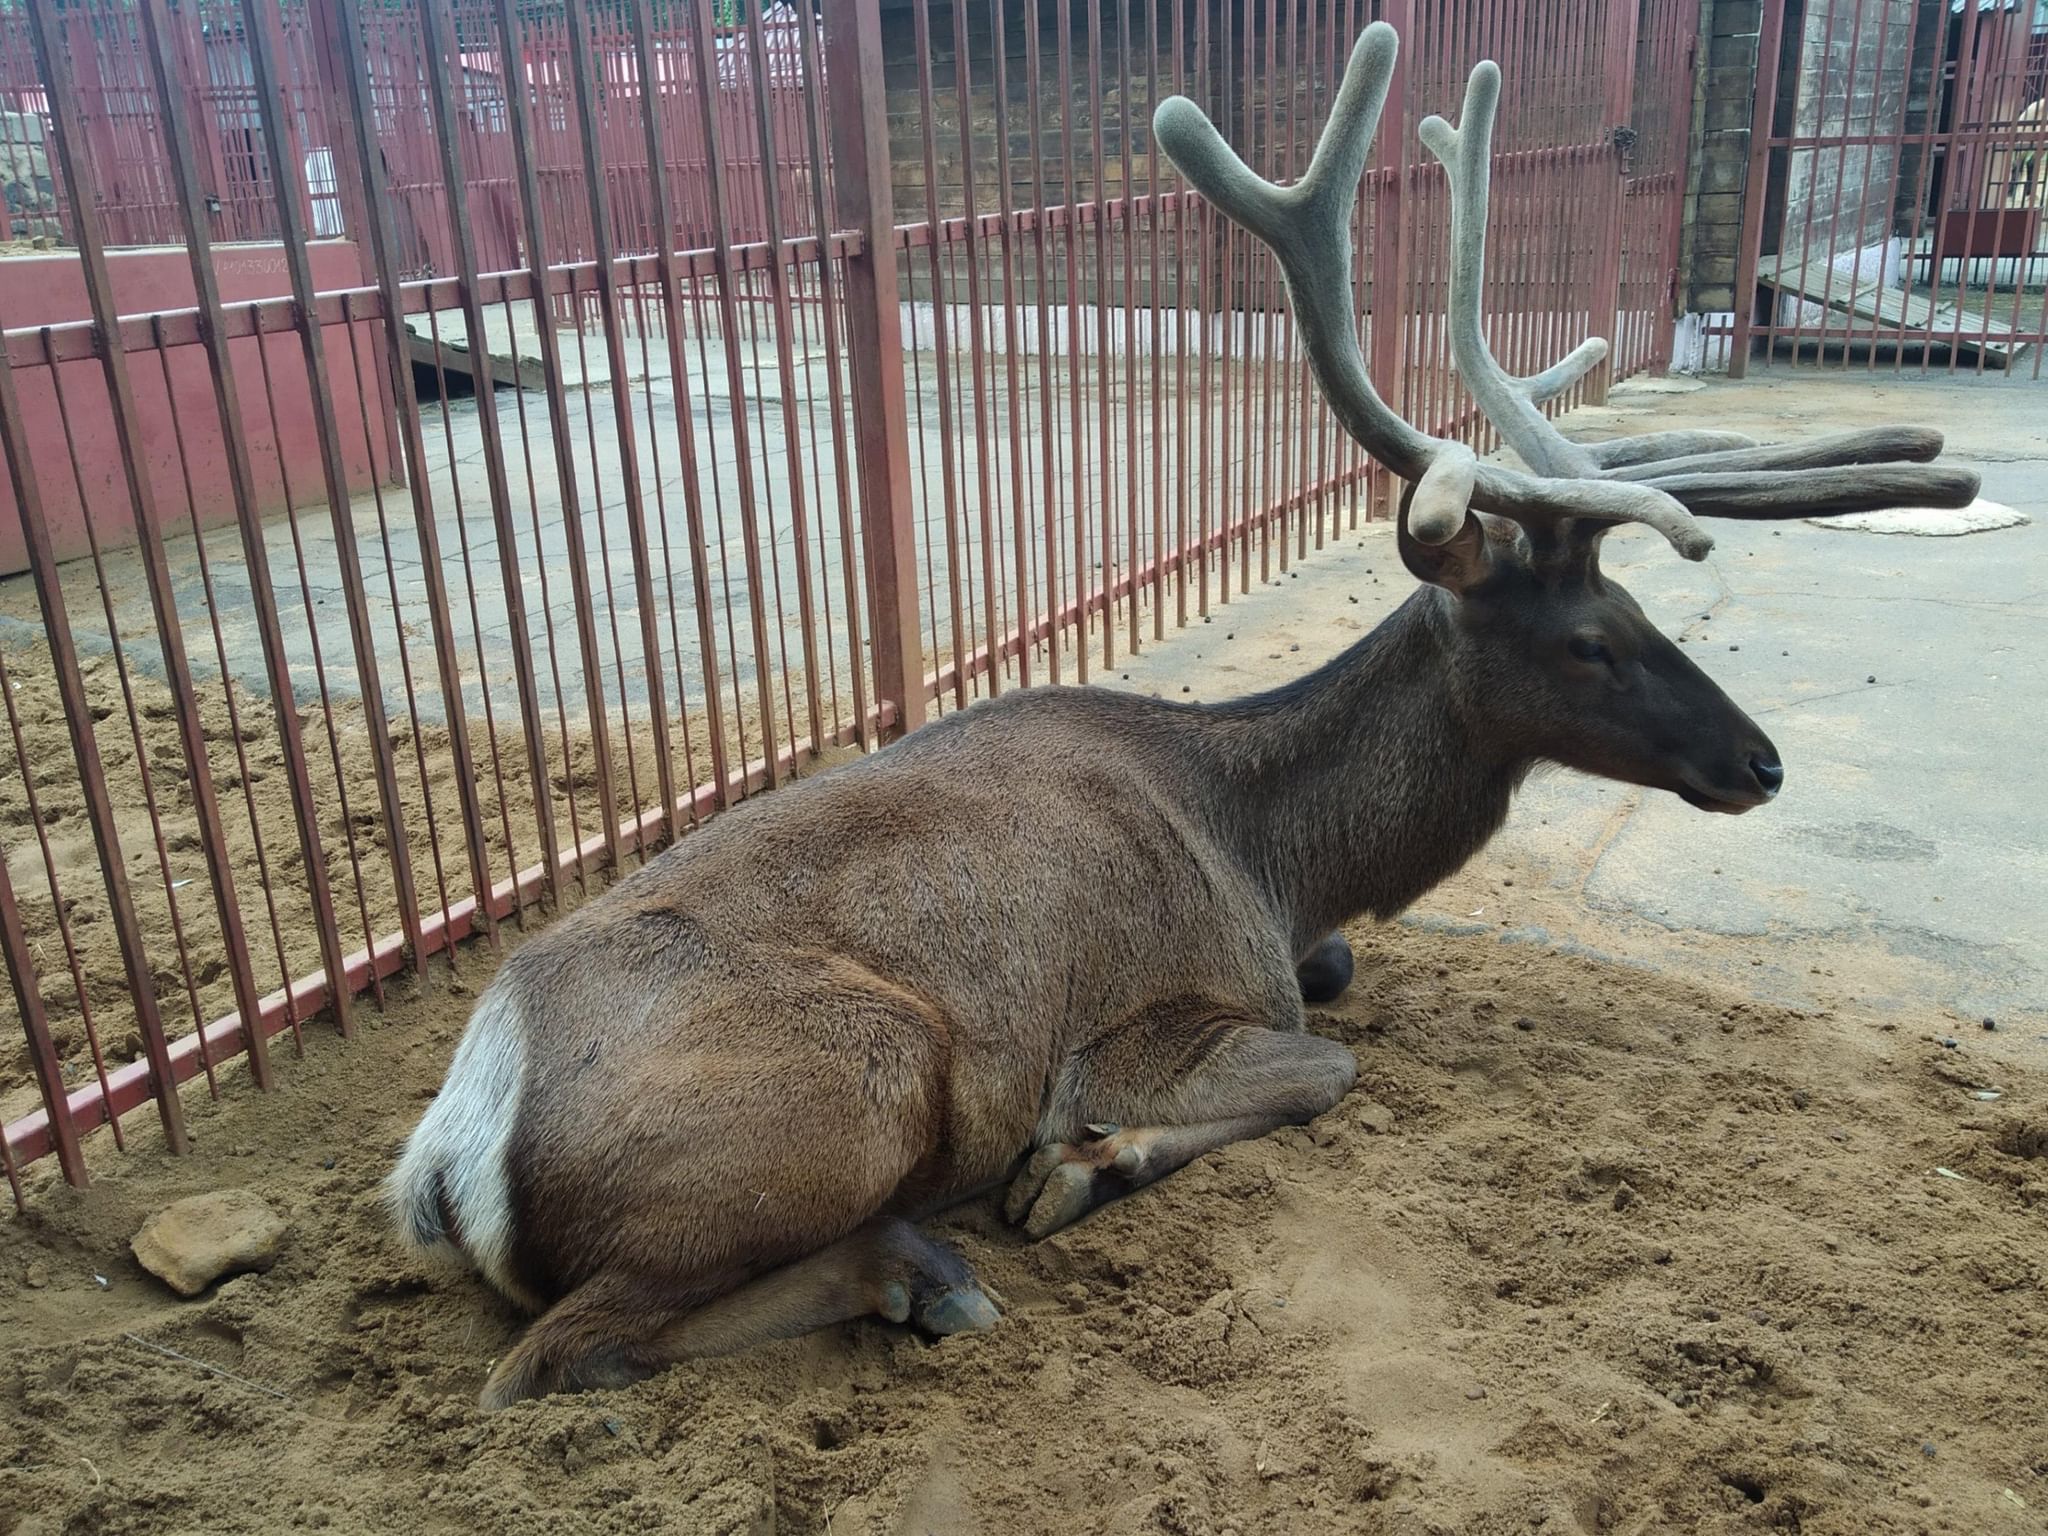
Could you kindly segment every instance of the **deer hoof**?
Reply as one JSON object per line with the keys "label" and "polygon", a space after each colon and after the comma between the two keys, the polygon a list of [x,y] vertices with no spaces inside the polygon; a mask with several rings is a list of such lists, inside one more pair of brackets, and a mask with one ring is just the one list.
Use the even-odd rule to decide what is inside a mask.
{"label": "deer hoof", "polygon": [[915,1321],[921,1329],[938,1337],[960,1333],[986,1331],[995,1325],[1000,1315],[997,1307],[979,1286],[970,1284],[954,1287],[919,1300],[914,1311]]}
{"label": "deer hoof", "polygon": [[1095,1188],[1098,1170],[1087,1162],[1062,1162],[1054,1169],[1030,1207],[1024,1221],[1025,1232],[1033,1239],[1040,1239],[1071,1224],[1099,1203]]}

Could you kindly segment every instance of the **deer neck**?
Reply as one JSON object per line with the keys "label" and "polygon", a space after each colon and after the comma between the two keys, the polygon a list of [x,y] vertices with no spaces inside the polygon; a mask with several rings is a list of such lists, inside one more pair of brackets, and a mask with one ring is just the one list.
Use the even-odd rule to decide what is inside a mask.
{"label": "deer neck", "polygon": [[1294,933],[1298,952],[1360,913],[1390,918],[1464,864],[1500,828],[1528,758],[1489,747],[1458,697],[1447,603],[1436,588],[1424,588],[1361,641],[1324,667],[1290,686],[1210,710],[1220,748],[1208,760],[1220,777],[1217,800],[1228,838]]}

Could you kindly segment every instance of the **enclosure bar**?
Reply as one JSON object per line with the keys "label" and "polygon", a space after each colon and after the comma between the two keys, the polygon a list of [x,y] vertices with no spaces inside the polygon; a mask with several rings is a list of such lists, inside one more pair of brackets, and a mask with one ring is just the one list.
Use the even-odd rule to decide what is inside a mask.
{"label": "enclosure bar", "polygon": [[[1866,147],[1865,172],[1867,176],[1880,144],[1892,151],[1882,206],[1897,210],[1901,174],[1907,143],[1906,112],[1902,109],[1895,134],[1876,135],[1877,109],[1873,98],[1871,122],[1873,133]],[[1881,334],[1885,324],[1881,306],[1874,305],[1870,314],[1864,371],[1874,375]],[[1909,13],[1906,19],[1903,76],[1910,89],[1919,44],[1917,18]],[[1904,285],[1910,291],[1915,242],[1909,239],[1903,243]],[[1930,90],[1927,106],[1931,116],[1938,98],[1938,66],[1930,72]],[[1853,315],[1847,325],[1848,338],[1853,341],[1856,327]]]}
{"label": "enclosure bar", "polygon": [[[226,951],[231,983],[238,1008],[250,1008],[258,995],[201,718],[177,610],[177,596],[165,552],[160,511],[143,455],[144,434],[124,351],[111,343],[119,317],[91,167],[82,156],[76,90],[69,73],[69,60],[58,51],[50,53],[46,72],[57,157],[64,167],[67,184],[79,190],[70,224],[94,326],[110,342],[98,349],[111,417],[121,448],[121,468],[138,537],[138,546],[208,872],[208,882]],[[253,1077],[260,1090],[272,1085],[267,1046],[252,1033],[247,1043]],[[152,831],[161,843],[161,822],[152,814]],[[90,518],[81,496],[81,515]]]}
{"label": "enclosure bar", "polygon": [[[22,924],[5,860],[0,860],[0,937],[41,1096],[49,1116],[64,1178],[82,1188],[89,1180],[63,1084],[62,1069],[45,1012],[32,951]],[[0,445],[4,445],[9,477],[25,531],[32,521],[41,529],[44,525],[35,473],[29,458],[27,436],[10,367],[0,355]],[[66,697],[66,719],[75,743],[79,732]],[[17,755],[25,780],[31,771],[20,748],[17,728]],[[89,1004],[81,980],[79,987],[81,1008],[89,1018]],[[62,895],[52,886],[52,901],[61,907]],[[96,841],[99,829],[96,810],[94,826]],[[94,810],[94,803],[88,794],[88,810]]]}
{"label": "enclosure bar", "polygon": [[[771,652],[766,625],[751,440],[745,407],[747,392],[739,351],[741,332],[732,268],[725,255],[731,236],[730,202],[726,181],[724,136],[718,119],[716,50],[712,46],[710,0],[687,0],[701,130],[707,153],[706,174],[708,204],[717,263],[717,303],[729,394],[746,575],[764,758],[776,764]],[[780,784],[779,776],[771,772],[771,784]]]}
{"label": "enclosure bar", "polygon": [[[26,803],[36,834],[36,841],[52,903],[53,914],[97,1081],[105,1088],[107,1069],[73,927],[66,912],[66,902],[46,823],[40,804],[20,717],[13,695],[15,687],[4,660],[4,648],[0,648],[0,704],[4,709],[17,764],[21,771]],[[119,1126],[114,1127],[116,1149],[126,1151],[126,1140]],[[34,948],[28,952],[28,974],[32,982],[36,971]]]}
{"label": "enclosure bar", "polygon": [[[1174,546],[1185,554],[1188,547],[1188,509],[1194,497],[1194,444],[1188,411],[1188,348],[1194,345],[1194,309],[1188,305],[1188,269],[1195,262],[1187,248],[1189,228],[1200,226],[1200,214],[1179,202],[1174,221]],[[1188,94],[1188,24],[1185,0],[1169,0],[1174,12],[1174,95]],[[1176,620],[1184,630],[1188,624],[1188,567],[1182,562],[1176,593]],[[1202,608],[1208,607],[1208,560],[1202,562]],[[1186,193],[1189,184],[1176,167],[1171,172],[1178,193]],[[1150,147],[1155,165],[1160,152],[1157,138]],[[1202,392],[1202,412],[1208,415],[1208,390]],[[1160,195],[1156,185],[1152,197]]]}
{"label": "enclosure bar", "polygon": [[[390,558],[391,537],[383,477],[372,470],[371,492],[379,539],[386,553],[385,574],[395,633],[395,647],[406,703],[407,720],[425,824],[435,894],[442,909],[450,903],[446,867],[432,783],[429,775],[409,639],[400,596],[396,560]],[[344,303],[344,338],[349,360],[352,395],[366,452],[374,460],[375,427],[365,389],[358,335],[359,327],[349,302]],[[451,951],[450,970],[459,969]],[[487,882],[473,882],[472,889],[483,888]]]}
{"label": "enclosure bar", "polygon": [[[965,252],[970,369],[974,416],[973,442],[977,488],[975,507],[979,528],[982,571],[981,619],[987,645],[992,649],[1003,617],[997,594],[996,555],[992,513],[994,494],[990,466],[991,438],[984,338],[984,309],[981,292],[982,253],[974,167],[973,120],[969,23],[964,0],[952,0],[952,18],[955,108],[959,140],[961,192],[965,216]],[[988,691],[991,698],[1001,691],[1000,668],[987,672]]]}
{"label": "enclosure bar", "polygon": [[[822,716],[815,603],[810,567],[810,510],[804,483],[802,444],[797,429],[797,396],[791,347],[792,321],[788,265],[780,260],[768,268],[772,327],[775,339],[778,386],[783,409],[786,467],[805,678],[809,738],[821,740]],[[769,71],[763,36],[767,23],[767,0],[755,0],[752,25],[747,27],[750,57],[754,70],[753,93],[757,141],[764,168],[761,191],[763,216],[770,246],[781,252],[785,247],[781,191],[774,168],[779,162],[770,102]],[[771,549],[776,542],[771,509]],[[778,624],[783,618],[778,599]]]}
{"label": "enclosure bar", "polygon": [[1735,308],[1728,366],[1729,379],[1739,381],[1746,376],[1753,336],[1757,323],[1757,272],[1761,257],[1765,198],[1758,193],[1766,186],[1776,114],[1776,87],[1788,0],[1762,0],[1755,88],[1749,131],[1749,150],[1736,271]]}
{"label": "enclosure bar", "polygon": [[[1088,566],[1086,553],[1088,539],[1086,449],[1083,427],[1085,408],[1080,342],[1080,257],[1077,225],[1069,222],[1064,244],[1067,350],[1068,435],[1073,549],[1072,583],[1077,600],[1086,587]],[[1068,210],[1078,209],[1073,123],[1075,102],[1073,93],[1070,0],[1055,0],[1055,24],[1058,32],[1057,85],[1060,96],[1060,142],[1062,185]],[[1073,647],[1078,682],[1084,685],[1089,681],[1090,654],[1086,609],[1077,603]]]}
{"label": "enclosure bar", "polygon": [[[1160,219],[1156,210],[1159,175],[1159,157],[1156,144],[1151,141],[1148,116],[1141,119],[1147,139],[1146,178],[1148,202],[1155,210],[1147,222],[1148,246],[1148,309],[1150,321],[1149,396],[1151,404],[1151,460],[1150,499],[1155,578],[1152,595],[1153,639],[1164,639],[1166,602],[1164,560],[1167,523],[1165,492],[1165,436],[1166,414],[1163,357],[1165,334],[1162,300],[1163,276]],[[1146,0],[1147,65],[1146,70],[1146,100],[1148,113],[1159,105],[1159,0]],[[1185,601],[1182,597],[1180,623],[1185,624]]]}
{"label": "enclosure bar", "polygon": [[[60,695],[62,707],[116,931],[117,942],[143,1042],[146,1069],[170,1150],[181,1154],[188,1147],[182,1110],[168,1072],[169,1048],[126,874],[119,833],[92,727],[92,717],[61,586],[61,580],[11,369],[0,363],[0,435],[21,520],[27,556]],[[39,991],[32,1006],[22,1003],[33,1055],[44,1052],[46,1044],[35,1033],[44,1017]],[[9,964],[19,987],[30,985],[32,976],[24,934],[18,970],[12,935],[9,939]],[[61,1093],[61,1072],[51,1043],[37,1074],[49,1067],[48,1085]],[[84,1183],[84,1164],[77,1160],[65,1172],[72,1183]]]}
{"label": "enclosure bar", "polygon": [[878,0],[837,0],[825,13],[826,69],[832,130],[833,177],[840,225],[861,235],[861,246],[846,262],[845,286],[854,409],[877,711],[893,709],[896,730],[909,731],[923,723],[925,706],[916,593],[915,538],[895,251],[888,234],[894,221]]}
{"label": "enclosure bar", "polygon": [[[643,673],[663,840],[672,839],[676,792],[671,755],[658,616],[652,582],[652,558],[648,541],[621,307],[613,278],[613,246],[605,185],[598,158],[599,126],[595,101],[587,0],[567,0],[566,17],[575,106],[580,129],[599,314],[605,335],[619,463],[643,653]],[[642,80],[642,91],[655,89],[655,80]],[[622,717],[627,708],[622,680]],[[779,235],[771,234],[771,242],[780,248]],[[593,480],[599,469],[593,460]]]}
{"label": "enclosure bar", "polygon": [[338,413],[327,371],[323,329],[312,311],[315,285],[297,199],[304,195],[302,167],[287,160],[285,141],[275,128],[290,112],[280,88],[274,33],[277,12],[259,0],[240,0],[258,112],[262,121],[274,202],[294,304],[333,532],[342,570],[344,602],[348,618],[389,860],[403,926],[416,945],[419,907],[403,816],[377,655],[353,521],[347,471],[338,435]]}
{"label": "enclosure bar", "polygon": [[[912,2],[911,7],[911,48],[918,57],[918,123],[924,151],[924,201],[926,264],[932,285],[932,373],[938,397],[938,472],[946,529],[946,601],[948,605],[948,638],[955,663],[965,655],[967,614],[961,603],[961,537],[958,533],[958,494],[952,450],[952,322],[946,310],[946,280],[938,235],[938,113],[932,92],[932,28],[929,5]],[[954,706],[967,707],[967,672],[958,669]],[[920,491],[929,507],[932,490],[927,475],[920,475]],[[962,220],[960,238],[967,239],[967,221]],[[915,300],[915,273],[910,294]]]}
{"label": "enclosure bar", "polygon": [[[620,844],[605,692],[566,395],[559,340],[551,308],[542,295],[547,291],[547,249],[535,156],[529,94],[521,65],[520,28],[511,0],[491,0],[501,59],[507,71],[505,93],[526,258],[534,289],[534,314],[548,404],[548,415],[574,598],[574,615],[607,862],[614,872],[624,871],[624,850]],[[574,777],[573,762],[565,739],[565,776]],[[441,7],[429,3],[423,10],[437,14]],[[459,52],[441,56],[459,64]],[[551,819],[544,809],[536,815],[543,823]],[[545,779],[535,782],[537,798]]]}
{"label": "enclosure bar", "polygon": [[[186,223],[188,265],[193,280],[200,339],[206,355],[252,599],[256,612],[274,718],[284,751],[302,863],[306,871],[323,965],[330,975],[340,975],[342,950],[303,740],[255,486],[254,460],[237,390],[202,192],[197,181],[166,0],[142,0],[139,14],[165,130],[172,150],[169,160],[176,195]],[[350,1000],[342,990],[334,997],[336,1025],[346,1034],[353,1028]]]}
{"label": "enclosure bar", "polygon": [[[330,15],[339,35],[330,39],[355,143],[353,158],[362,178],[360,239],[368,246],[384,307],[386,382],[392,397],[420,551],[433,643],[474,891],[489,889],[490,875],[483,816],[470,743],[466,708],[420,413],[402,343],[403,311],[388,188],[381,148],[375,141],[373,108],[364,64],[358,0],[332,0]],[[478,378],[480,408],[490,400],[488,378]],[[486,923],[495,944],[497,936],[486,912]]]}
{"label": "enclosure bar", "polygon": [[[1096,460],[1100,523],[1099,561],[1104,572],[1104,591],[1112,590],[1117,567],[1116,508],[1111,400],[1114,372],[1111,329],[1109,220],[1098,218],[1094,225],[1094,308],[1096,320]],[[1104,200],[1107,166],[1104,135],[1102,7],[1108,0],[1084,0],[1092,161],[1091,199],[1099,204]],[[1102,610],[1103,664],[1106,670],[1115,666],[1117,616],[1112,598]]]}
{"label": "enclosure bar", "polygon": [[[1828,240],[1818,317],[1815,361],[1820,362],[1825,347],[1834,282],[1833,260],[1842,212],[1840,196],[1828,200]],[[1837,0],[1825,0],[1821,16],[1821,34],[1824,40],[1816,83],[1811,81],[1819,121],[1825,121],[1830,73],[1836,66],[1835,31]],[[1861,43],[1862,0],[1854,0],[1844,86],[1844,125],[1853,106],[1857,58]],[[1822,198],[1809,196],[1800,233],[1797,256],[1803,267],[1809,262],[1814,248],[1814,218]],[[1803,301],[1794,308],[1790,339],[1789,366],[1797,370],[1806,329],[1806,305]],[[1819,172],[1826,150],[1815,150],[1812,155],[1812,168]],[[1803,74],[1798,87],[1802,91],[1811,83]],[[1789,233],[1788,229],[1781,231],[1781,250]],[[1788,184],[1792,156],[1787,156]]]}
{"label": "enclosure bar", "polygon": [[[1008,429],[1015,596],[1019,628],[1026,624],[1032,605],[1033,582],[1029,579],[1031,545],[1026,503],[1025,462],[1022,433],[1029,402],[1026,384],[1020,386],[1016,233],[1012,216],[1013,194],[1008,111],[1007,26],[1002,0],[989,0],[993,41],[991,62],[996,136],[1000,255],[1002,275],[1006,408],[1004,413]],[[1031,652],[1027,649],[1018,657],[1018,685],[1028,687],[1033,682]]]}
{"label": "enclosure bar", "polygon": [[[696,618],[712,780],[722,798],[727,770],[715,620],[709,576],[693,403],[683,337],[684,320],[673,248],[674,218],[658,102],[666,93],[647,85],[640,93],[640,115],[648,160],[651,212],[656,234],[655,263],[663,301],[675,410],[694,610]],[[652,0],[632,0],[628,14],[639,77],[644,83],[661,81],[653,46]],[[821,264],[828,259],[821,250],[827,232],[820,228]]]}
{"label": "enclosure bar", "polygon": [[[863,624],[857,567],[859,538],[855,517],[855,478],[847,440],[848,419],[841,334],[843,319],[834,270],[828,251],[832,230],[826,187],[829,166],[821,89],[806,90],[805,122],[809,159],[818,172],[810,178],[816,241],[822,332],[825,350],[832,454],[841,538],[841,576],[848,633],[847,642],[857,737],[864,750],[873,744],[869,731],[869,677],[862,660]],[[797,6],[802,67],[806,82],[826,80],[816,14],[808,5]]]}
{"label": "enclosure bar", "polygon": [[[594,398],[586,332],[597,320],[594,284],[587,297],[579,288],[572,288],[568,309],[568,324],[575,338],[582,423],[591,481],[591,518],[596,530],[598,591],[604,593],[604,627],[609,636],[619,700],[622,752],[625,761],[627,797],[635,813],[642,805],[629,685],[619,625],[617,591],[610,554],[607,508],[598,445],[598,412]],[[566,225],[569,210],[559,210],[560,222]],[[645,862],[645,849],[639,856]]]}
{"label": "enclosure bar", "polygon": [[[1134,344],[1137,332],[1135,306],[1136,224],[1127,220],[1122,245],[1124,392],[1124,497],[1127,522],[1128,562],[1134,569],[1141,561],[1139,489],[1141,465],[1137,435],[1140,372]],[[1134,180],[1132,137],[1134,129],[1131,95],[1130,53],[1132,40],[1130,0],[1119,0],[1117,17],[1119,130],[1121,187],[1128,196]],[[1134,589],[1128,601],[1128,646],[1132,655],[1139,653],[1141,642],[1141,591]]]}
{"label": "enclosure bar", "polygon": [[[551,900],[561,900],[559,842],[547,788],[550,782],[536,669],[507,468],[508,457],[498,410],[494,370],[486,366],[474,374],[484,473],[501,576],[534,817]],[[464,121],[452,96],[450,62],[460,57],[445,8],[430,3],[420,8],[427,56],[427,103],[434,124],[445,189],[459,189],[467,185],[459,125]],[[473,347],[488,336],[483,287],[478,276],[475,239],[468,200],[452,190],[446,199],[445,214],[456,264],[454,299]],[[337,0],[348,18],[359,16],[359,0]],[[352,71],[352,84],[361,97],[367,94],[367,79]],[[505,294],[508,334],[512,333],[511,294]],[[500,818],[510,814],[500,782]],[[430,319],[440,307],[430,297],[424,308]],[[438,370],[440,355],[438,326],[433,337]],[[523,422],[523,394],[513,390]],[[558,673],[553,680],[558,701],[562,695]],[[548,633],[552,653],[552,616],[547,614]],[[535,301],[545,327],[544,302]],[[450,443],[451,486],[456,480]]]}

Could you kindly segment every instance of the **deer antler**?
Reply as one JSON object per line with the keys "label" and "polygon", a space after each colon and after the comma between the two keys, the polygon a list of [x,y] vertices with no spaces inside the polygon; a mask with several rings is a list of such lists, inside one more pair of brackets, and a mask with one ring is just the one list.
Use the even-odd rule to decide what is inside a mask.
{"label": "deer antler", "polygon": [[1376,21],[1360,37],[1307,174],[1292,187],[1277,187],[1249,171],[1195,104],[1179,96],[1162,103],[1154,117],[1157,141],[1192,185],[1273,250],[1281,265],[1305,351],[1332,410],[1357,441],[1418,489],[1405,520],[1412,538],[1445,543],[1463,524],[1450,515],[1448,494],[1470,482],[1469,505],[1554,537],[1570,521],[1601,527],[1631,521],[1655,527],[1688,559],[1702,559],[1713,544],[1693,514],[1763,518],[1878,509],[1903,504],[1965,506],[1978,492],[1974,472],[1922,465],[1941,449],[1939,433],[1908,427],[1838,434],[1792,445],[1760,445],[1732,432],[1678,432],[1592,447],[1565,439],[1538,409],[1604,359],[1606,344],[1591,338],[1541,374],[1518,379],[1501,368],[1486,345],[1480,314],[1492,125],[1500,88],[1498,67],[1486,61],[1472,71],[1460,129],[1432,116],[1420,126],[1424,141],[1446,166],[1454,205],[1450,304],[1453,357],[1482,410],[1534,473],[1471,462],[1459,446],[1421,432],[1395,414],[1375,392],[1360,352],[1352,312],[1349,225],[1359,182],[1393,72],[1399,42],[1391,26]]}

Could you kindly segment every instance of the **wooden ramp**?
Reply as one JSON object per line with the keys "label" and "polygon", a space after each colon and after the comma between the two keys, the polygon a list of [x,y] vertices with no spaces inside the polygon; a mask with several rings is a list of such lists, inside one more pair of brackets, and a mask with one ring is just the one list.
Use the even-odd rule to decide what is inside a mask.
{"label": "wooden ramp", "polygon": [[[536,390],[545,389],[545,372],[538,359],[520,357],[516,366],[510,355],[484,354],[495,387]],[[443,337],[439,353],[439,365],[455,387],[473,389],[478,365],[464,341]],[[404,328],[410,362],[429,377],[436,369],[436,353],[431,336],[421,336],[409,322]]]}
{"label": "wooden ramp", "polygon": [[1860,281],[1824,262],[1802,263],[1776,256],[1764,256],[1758,263],[1757,280],[1787,294],[1876,325],[1874,338],[1868,328],[1853,330],[1844,340],[1912,345],[1951,345],[1973,356],[1982,351],[1987,362],[2005,368],[2027,344],[2006,321],[1958,308],[1953,302],[1934,303],[1930,298],[1865,279]]}

